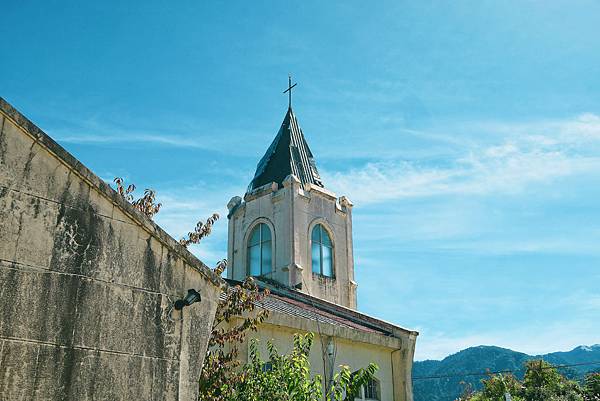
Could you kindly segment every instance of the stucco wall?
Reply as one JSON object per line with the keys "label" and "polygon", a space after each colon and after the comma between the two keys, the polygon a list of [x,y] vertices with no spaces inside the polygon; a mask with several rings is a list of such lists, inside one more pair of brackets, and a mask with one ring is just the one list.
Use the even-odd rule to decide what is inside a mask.
{"label": "stucco wall", "polygon": [[[393,348],[349,340],[335,335],[336,357],[334,363],[334,374],[340,371],[340,365],[348,365],[352,371],[365,367],[372,362],[377,364],[379,368],[375,376],[380,381],[381,391],[381,401],[394,401],[394,386],[392,362],[392,356]],[[294,333],[298,332],[302,333],[306,332],[269,324],[262,325],[257,333],[253,333],[251,337],[260,340],[259,350],[263,359],[268,360],[268,352],[266,348],[267,341],[271,340],[281,354],[289,354],[293,346],[292,340]],[[311,373],[323,376],[324,368],[321,339],[317,331],[313,331],[315,336],[310,355]],[[327,344],[328,338],[323,338],[323,344]]]}
{"label": "stucco wall", "polygon": [[[0,98],[0,401],[39,400],[196,400],[197,383],[222,281],[151,221],[135,210],[79,162]],[[184,295],[189,287],[201,292],[203,301],[174,314],[175,322],[167,317],[172,302]]]}

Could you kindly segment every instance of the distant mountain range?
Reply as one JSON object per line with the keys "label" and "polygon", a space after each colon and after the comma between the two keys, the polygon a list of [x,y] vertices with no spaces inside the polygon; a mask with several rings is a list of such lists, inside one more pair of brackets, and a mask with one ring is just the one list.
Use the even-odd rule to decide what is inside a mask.
{"label": "distant mountain range", "polygon": [[[524,363],[531,359],[541,359],[556,365],[569,365],[600,361],[600,344],[590,346],[579,346],[568,352],[557,352],[534,356],[494,346],[481,346],[468,348],[441,360],[430,360],[415,362],[413,366],[413,378],[428,376],[436,376],[494,371],[514,370],[517,377],[522,378],[524,371]],[[465,377],[439,378],[413,381],[414,401],[454,401],[461,393],[463,389],[461,382],[470,383],[477,389],[481,388],[481,379],[486,377],[467,376]],[[583,378],[586,373],[600,370],[600,364],[594,365],[583,365],[560,369],[561,373],[570,378],[579,379]]]}

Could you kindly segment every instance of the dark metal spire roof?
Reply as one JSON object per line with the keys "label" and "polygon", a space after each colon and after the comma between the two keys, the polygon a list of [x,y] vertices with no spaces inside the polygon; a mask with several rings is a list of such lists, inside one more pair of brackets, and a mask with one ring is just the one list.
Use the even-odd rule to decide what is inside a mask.
{"label": "dark metal spire roof", "polygon": [[283,181],[288,175],[293,174],[299,179],[302,184],[311,183],[322,187],[324,186],[317,170],[315,161],[296,118],[291,107],[289,107],[278,133],[265,154],[257,165],[257,169],[255,175],[248,188],[249,191],[270,183],[275,182],[282,186]]}

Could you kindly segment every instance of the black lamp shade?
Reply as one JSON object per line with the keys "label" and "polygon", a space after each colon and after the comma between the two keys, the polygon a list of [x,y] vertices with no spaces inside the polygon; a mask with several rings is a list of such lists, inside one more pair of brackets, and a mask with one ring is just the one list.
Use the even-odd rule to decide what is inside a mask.
{"label": "black lamp shade", "polygon": [[201,297],[200,293],[193,289],[189,289],[187,294],[184,299],[180,299],[178,300],[174,303],[174,307],[176,310],[180,310],[184,308],[185,306],[189,306],[193,304],[194,303],[199,302],[201,301]]}
{"label": "black lamp shade", "polygon": [[190,306],[192,304],[196,302],[200,302],[201,301],[201,297],[200,293],[193,289],[188,289],[188,293],[184,299],[186,306]]}

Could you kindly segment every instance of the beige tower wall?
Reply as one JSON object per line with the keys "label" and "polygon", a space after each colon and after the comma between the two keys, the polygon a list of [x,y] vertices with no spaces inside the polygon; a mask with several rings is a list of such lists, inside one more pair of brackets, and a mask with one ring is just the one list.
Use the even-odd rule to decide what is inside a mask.
{"label": "beige tower wall", "polygon": [[[199,376],[222,282],[208,268],[146,217],[142,215],[62,148],[0,98],[0,401],[115,400],[197,400]],[[174,321],[167,317],[173,301],[183,296],[190,287],[202,292],[202,301],[173,314]]]}
{"label": "beige tower wall", "polygon": [[[230,202],[228,254],[229,263],[228,278],[242,280],[247,274],[247,238],[252,228],[259,223],[264,223],[271,227],[273,235],[273,262],[272,273],[266,277],[288,286],[295,287],[313,296],[351,308],[356,308],[356,285],[354,281],[354,268],[352,242],[352,204],[344,197],[337,199],[333,193],[317,186],[302,187],[300,183],[293,175],[285,180],[281,189],[275,183],[257,189],[245,196],[245,201]],[[334,247],[334,277],[331,278],[312,273],[310,231],[318,223],[323,224],[330,234]]]}

